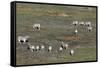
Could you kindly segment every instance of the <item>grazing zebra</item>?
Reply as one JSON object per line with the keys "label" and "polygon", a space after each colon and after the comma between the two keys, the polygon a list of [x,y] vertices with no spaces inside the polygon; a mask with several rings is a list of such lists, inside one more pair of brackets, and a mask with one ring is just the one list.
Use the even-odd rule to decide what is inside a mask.
{"label": "grazing zebra", "polygon": [[63,48],[61,47],[59,47],[59,51],[62,52]]}
{"label": "grazing zebra", "polygon": [[21,45],[22,44],[29,42],[28,38],[29,40],[29,36],[18,36],[18,41]]}
{"label": "grazing zebra", "polygon": [[28,45],[27,49],[30,50],[31,50],[31,52],[35,51],[35,46],[28,43]]}
{"label": "grazing zebra", "polygon": [[89,32],[92,31],[92,27],[90,26],[91,27],[87,27],[87,29]]}
{"label": "grazing zebra", "polygon": [[52,46],[49,46],[48,49],[49,52],[51,52],[52,48]]}
{"label": "grazing zebra", "polygon": [[37,44],[36,49],[36,51],[40,50],[40,48]]}
{"label": "grazing zebra", "polygon": [[62,43],[61,47],[65,49],[69,49],[68,48],[69,45],[66,43],[62,42]]}
{"label": "grazing zebra", "polygon": [[89,27],[90,25],[91,27],[91,22],[89,21],[84,24]]}
{"label": "grazing zebra", "polygon": [[32,52],[35,51],[35,46],[30,46],[30,49]]}
{"label": "grazing zebra", "polygon": [[74,34],[78,35],[76,34],[78,34],[78,30],[76,29],[74,32]]}
{"label": "grazing zebra", "polygon": [[73,56],[74,52],[74,50],[72,48],[70,51],[70,55]]}
{"label": "grazing zebra", "polygon": [[41,45],[41,46],[42,51],[45,47],[44,45]]}
{"label": "grazing zebra", "polygon": [[80,24],[78,25],[84,26],[86,24],[82,21],[78,23]]}
{"label": "grazing zebra", "polygon": [[71,23],[75,26],[78,25],[78,21],[73,21],[73,23]]}
{"label": "grazing zebra", "polygon": [[40,24],[33,24],[33,31],[36,30],[40,30]]}

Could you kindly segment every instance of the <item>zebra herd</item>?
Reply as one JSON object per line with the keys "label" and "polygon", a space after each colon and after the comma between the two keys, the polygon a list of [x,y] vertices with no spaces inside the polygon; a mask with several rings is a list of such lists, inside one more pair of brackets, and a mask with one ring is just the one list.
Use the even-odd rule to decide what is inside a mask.
{"label": "zebra herd", "polygon": [[[26,44],[27,43],[28,44],[28,48],[26,48],[32,52],[39,51],[40,50],[44,50],[45,48],[49,51],[47,52],[52,52],[53,47],[51,46],[46,47],[43,45],[39,46],[38,44],[37,46],[33,45],[30,44],[28,39],[31,37],[28,36],[18,36],[18,42],[21,44]],[[88,22],[80,21],[82,22],[77,21],[73,21],[72,23],[75,27],[80,26],[85,26],[88,31],[92,31],[92,25],[90,21]],[[63,52],[61,51],[66,50],[69,48],[69,44],[62,41],[60,47],[58,49],[59,52]],[[40,24],[33,24],[33,31],[35,31],[40,30]],[[71,49],[69,54],[72,56],[74,54],[74,50],[72,49]],[[78,33],[78,29],[75,29],[74,33],[77,35]]]}
{"label": "zebra herd", "polygon": [[[78,26],[83,26],[87,29],[85,30],[88,30],[89,32],[92,31],[93,27],[92,29],[92,25],[90,21],[84,22],[85,21],[78,22],[80,21],[73,21],[73,23],[72,23],[75,27]],[[74,32],[76,35],[78,32],[78,30],[76,28]]]}
{"label": "zebra herd", "polygon": [[[73,21],[72,23],[75,27],[78,26],[84,26],[85,27],[88,32],[89,30],[89,32],[93,30],[93,29],[92,25],[90,21],[85,21],[87,22],[82,21],[78,22],[80,21]],[[40,24],[36,23],[38,24],[33,24],[33,31],[41,30],[40,29]],[[78,29],[75,29],[74,34],[77,34],[78,33]]]}
{"label": "zebra herd", "polygon": [[[48,52],[52,52],[53,50],[53,46],[47,46],[47,48],[46,46],[42,44],[43,45],[34,45],[30,44],[28,40],[30,37],[28,36],[19,36],[18,39],[19,44],[27,44],[29,46],[26,48],[32,52],[40,51],[41,50],[45,50],[46,47],[47,50]],[[59,52],[63,52],[61,51],[66,50],[69,48],[69,44],[64,42],[61,42],[61,44],[58,49]],[[74,54],[74,50],[72,49],[71,49],[69,54],[72,55]]]}
{"label": "zebra herd", "polygon": [[33,31],[38,30],[40,30],[40,24],[33,24]]}
{"label": "zebra herd", "polygon": [[73,21],[73,23],[72,24],[76,26],[78,25],[91,27],[92,25],[90,21],[85,22],[83,21],[78,22],[80,21]]}

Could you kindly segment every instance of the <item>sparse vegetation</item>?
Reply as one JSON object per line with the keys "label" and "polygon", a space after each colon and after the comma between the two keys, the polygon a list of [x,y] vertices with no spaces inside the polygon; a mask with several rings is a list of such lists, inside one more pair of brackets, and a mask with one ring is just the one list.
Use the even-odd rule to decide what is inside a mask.
{"label": "sparse vegetation", "polygon": [[[16,37],[20,36],[24,36],[26,35],[30,36],[29,41],[32,45],[37,46],[37,45],[39,46],[44,45],[45,47],[45,49],[41,51],[34,52],[34,51],[32,52],[28,50],[27,49],[27,44],[22,44],[24,45],[19,44],[17,40],[16,43],[16,57],[17,55],[16,59],[17,65],[37,64],[55,63],[68,62],[86,61],[91,61],[96,60],[96,8],[91,8],[91,12],[88,8],[89,7],[83,7],[65,6],[48,5],[32,4],[22,4],[18,3],[17,6],[17,10],[16,15],[17,13],[16,20],[17,21],[16,24],[17,32]],[[72,23],[74,20],[83,21],[91,21],[92,23],[91,22],[93,29],[91,32],[85,31],[87,30],[83,29],[85,28],[80,26],[76,27],[73,26]],[[69,48],[68,50],[64,50],[61,52],[58,51],[58,50],[61,45],[61,41],[70,43],[69,44]],[[33,29],[32,25],[34,24],[37,23],[41,24],[41,29],[38,31],[33,31]],[[74,49],[75,52],[73,56],[71,56],[69,55],[69,51],[70,49]],[[76,37],[73,33],[76,28],[78,29],[78,34]],[[52,51],[50,52],[48,52],[48,46],[52,46]]]}

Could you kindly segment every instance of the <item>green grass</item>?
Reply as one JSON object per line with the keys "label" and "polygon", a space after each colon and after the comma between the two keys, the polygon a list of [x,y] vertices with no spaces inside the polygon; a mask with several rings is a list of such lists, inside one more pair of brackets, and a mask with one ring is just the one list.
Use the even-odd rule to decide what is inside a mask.
{"label": "green grass", "polygon": [[[29,42],[30,40],[30,43],[36,46],[37,45],[39,45],[44,44],[46,48],[44,51],[34,52],[32,53],[26,49],[27,47],[27,45],[20,45],[17,40],[17,46],[16,50],[17,50],[16,56],[17,61],[17,65],[35,64],[55,63],[65,62],[88,61],[96,60],[96,9],[94,8],[93,7],[91,11],[86,8],[79,8],[70,6],[68,7],[64,6],[60,6],[42,5],[44,6],[38,5],[32,5],[26,4],[28,5],[22,4],[17,4],[17,14],[16,18],[17,24],[16,22],[17,29],[17,33],[16,37],[18,37],[20,35],[29,35],[30,37]],[[93,31],[91,32],[89,32],[85,30],[84,31],[85,27],[73,27],[71,22],[75,20],[82,21],[91,21],[92,23]],[[57,51],[57,50],[61,44],[61,41],[68,42],[69,42],[70,46],[71,46],[67,51],[65,50],[61,53]],[[33,33],[32,25],[35,23],[40,23],[41,25],[41,30],[39,31],[34,31]],[[78,35],[80,39],[76,40],[71,37],[74,37],[75,35],[73,33],[76,28],[78,29],[79,33]],[[53,50],[50,54],[47,50],[47,48],[49,45],[53,46]],[[72,56],[69,55],[69,52],[71,48],[75,50],[75,54]],[[64,16],[61,14],[66,14],[69,16]],[[80,46],[80,48],[76,48],[76,46]],[[70,37],[70,39],[67,38]]]}

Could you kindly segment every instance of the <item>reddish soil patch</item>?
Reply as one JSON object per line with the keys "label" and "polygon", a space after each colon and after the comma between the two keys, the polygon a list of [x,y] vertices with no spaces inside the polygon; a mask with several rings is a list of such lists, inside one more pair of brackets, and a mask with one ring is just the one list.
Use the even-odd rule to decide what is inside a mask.
{"label": "reddish soil patch", "polygon": [[68,36],[69,35],[65,36],[59,37],[59,39],[70,40],[80,40],[80,36],[74,36],[72,35]]}

